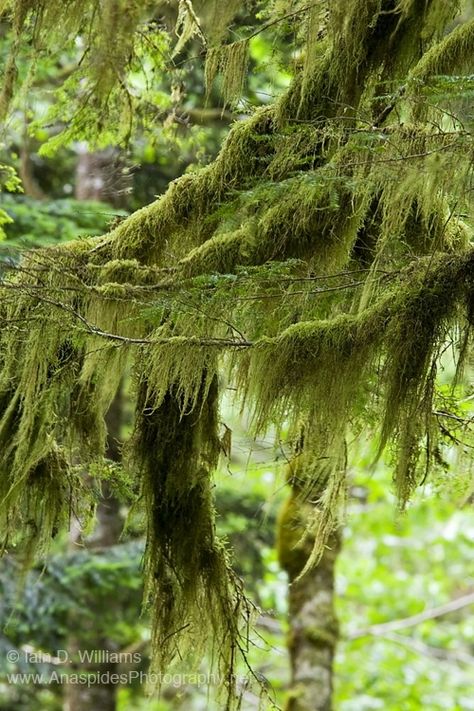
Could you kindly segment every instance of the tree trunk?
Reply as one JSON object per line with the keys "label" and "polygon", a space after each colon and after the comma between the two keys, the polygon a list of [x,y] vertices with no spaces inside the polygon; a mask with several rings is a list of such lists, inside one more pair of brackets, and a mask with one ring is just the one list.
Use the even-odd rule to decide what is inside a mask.
{"label": "tree trunk", "polygon": [[280,564],[287,573],[289,580],[288,606],[289,626],[288,648],[291,666],[291,682],[285,711],[330,711],[332,707],[333,675],[333,663],[338,634],[338,624],[334,607],[334,579],[335,565],[341,545],[341,536],[339,531],[334,532],[318,565],[298,580],[299,575],[312,551],[313,543],[311,536],[305,535],[310,517],[314,511],[313,506],[303,500],[297,491],[293,490],[283,509],[278,523],[278,548]]}

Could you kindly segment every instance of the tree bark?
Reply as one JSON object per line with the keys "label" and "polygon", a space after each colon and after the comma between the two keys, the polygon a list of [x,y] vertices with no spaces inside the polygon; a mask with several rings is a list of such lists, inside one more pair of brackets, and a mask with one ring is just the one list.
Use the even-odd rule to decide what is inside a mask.
{"label": "tree bark", "polygon": [[334,583],[335,565],[341,545],[340,530],[334,531],[328,542],[327,547],[318,565],[299,579],[298,577],[311,553],[314,539],[307,534],[307,526],[314,511],[313,506],[303,499],[300,493],[294,489],[283,508],[278,522],[278,548],[280,564],[287,573],[289,581],[288,602],[289,633],[287,642],[291,666],[291,681],[285,711],[332,711],[333,664],[338,635],[338,624],[334,606]]}

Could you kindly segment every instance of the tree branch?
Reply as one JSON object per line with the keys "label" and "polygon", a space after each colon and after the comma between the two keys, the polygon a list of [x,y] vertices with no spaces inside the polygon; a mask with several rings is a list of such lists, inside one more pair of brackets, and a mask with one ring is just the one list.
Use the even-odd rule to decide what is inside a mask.
{"label": "tree branch", "polygon": [[349,633],[347,638],[351,640],[358,639],[368,636],[386,636],[393,632],[409,628],[417,625],[423,622],[437,618],[461,609],[470,605],[474,604],[474,591],[468,594],[437,607],[429,609],[415,615],[405,618],[374,625]]}

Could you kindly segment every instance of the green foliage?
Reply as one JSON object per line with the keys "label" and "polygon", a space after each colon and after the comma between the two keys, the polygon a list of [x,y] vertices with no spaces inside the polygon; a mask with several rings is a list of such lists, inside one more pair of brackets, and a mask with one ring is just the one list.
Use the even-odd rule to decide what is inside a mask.
{"label": "green foliage", "polygon": [[[12,192],[21,191],[21,183],[14,170],[11,166],[0,163],[0,192],[6,189],[8,191]],[[2,207],[0,209],[0,241],[6,238],[6,231],[5,226],[12,224],[12,219],[8,212]]]}
{"label": "green foliage", "polygon": [[[1,103],[2,116],[7,112],[13,99],[17,75],[20,72],[23,93],[27,90],[39,68],[45,64],[45,46],[50,52],[73,55],[72,65],[66,65],[65,77],[55,92],[55,100],[43,120],[35,125],[43,125],[60,120],[65,128],[43,147],[43,154],[49,155],[63,145],[74,140],[88,140],[100,147],[127,143],[136,122],[137,92],[141,91],[144,106],[151,96],[156,100],[157,94],[147,93],[148,77],[164,67],[163,56],[167,47],[167,34],[152,23],[143,31],[139,24],[149,15],[149,0],[130,2],[106,0],[98,12],[93,2],[76,2],[65,4],[58,2],[40,2],[33,5],[20,1],[2,3],[0,10],[4,15],[11,13],[12,33],[8,62]],[[27,40],[30,49],[26,54],[24,40]]]}
{"label": "green foliage", "polygon": [[361,709],[414,709],[429,708],[437,711],[447,709],[467,710],[472,709],[470,639],[472,634],[469,608],[382,635],[348,639],[351,634],[376,624],[401,620],[444,604],[470,591],[469,565],[472,518],[467,508],[460,508],[457,498],[436,494],[428,488],[424,495],[415,495],[413,503],[402,517],[393,517],[393,503],[387,495],[386,483],[388,472],[378,471],[376,477],[368,478],[364,471],[371,453],[366,449],[357,462],[354,485],[359,493],[367,496],[351,502],[344,544],[337,570],[337,607],[342,626],[341,641],[336,661],[336,707],[342,711]]}
{"label": "green foliage", "polygon": [[[22,589],[18,589],[18,562],[13,555],[3,559],[0,571],[0,589],[1,593],[0,618],[2,624],[0,678],[0,709],[14,708],[31,709],[39,707],[59,711],[62,706],[62,685],[33,683],[7,684],[7,673],[44,674],[45,679],[54,672],[65,674],[84,668],[83,659],[71,648],[71,629],[79,650],[94,650],[98,639],[113,639],[118,651],[138,647],[144,649],[143,660],[147,658],[147,649],[144,643],[146,618],[139,619],[140,600],[143,592],[139,561],[144,549],[141,543],[132,541],[103,550],[78,550],[65,554],[54,553],[40,568],[33,568],[24,579]],[[7,661],[7,651],[18,651],[18,662]],[[124,662],[132,657],[128,652],[122,656]],[[29,648],[36,658],[24,652]],[[64,650],[68,650],[69,660],[65,659]]]}
{"label": "green foliage", "polygon": [[[99,552],[79,551],[63,555],[52,555],[43,568],[30,571],[19,594],[16,578],[18,564],[12,556],[3,561],[0,581],[2,596],[0,615],[5,632],[12,647],[17,648],[30,643],[37,649],[50,650],[67,649],[71,628],[71,617],[75,618],[75,630],[79,631],[85,650],[99,636],[110,637],[123,647],[137,640],[136,617],[141,595],[140,558],[142,551],[142,543],[130,542]],[[7,660],[2,658],[1,674],[11,671],[6,668]],[[110,605],[110,594],[113,593],[117,608]],[[116,609],[120,606],[121,618],[117,617]],[[102,614],[97,615],[98,608]]]}
{"label": "green foliage", "polygon": [[4,228],[6,243],[3,248],[23,249],[41,246],[54,245],[80,237],[102,234],[116,215],[125,215],[123,211],[118,212],[103,203],[88,201],[77,201],[73,199],[68,199],[41,201],[27,197],[5,194],[0,197],[1,208],[9,218],[8,225]]}

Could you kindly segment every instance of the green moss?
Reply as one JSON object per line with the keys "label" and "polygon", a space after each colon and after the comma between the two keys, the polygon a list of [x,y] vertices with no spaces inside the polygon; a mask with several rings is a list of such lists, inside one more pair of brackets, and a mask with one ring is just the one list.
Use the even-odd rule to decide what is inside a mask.
{"label": "green moss", "polygon": [[304,502],[296,496],[292,496],[287,498],[279,513],[277,528],[277,539],[276,543],[279,563],[283,570],[287,571],[291,579],[295,579],[304,568],[308,559],[310,551],[304,543],[304,539],[307,529],[307,521],[303,519],[301,508],[305,506]]}
{"label": "green moss", "polygon": [[339,638],[337,621],[334,618],[334,628],[332,631],[328,629],[319,627],[312,627],[307,630],[307,635],[310,641],[316,646],[320,646],[324,648],[331,646],[335,648]]}
{"label": "green moss", "polygon": [[416,83],[423,82],[436,75],[446,74],[465,69],[472,69],[474,50],[474,20],[460,24],[440,42],[426,52],[411,73],[411,79]]}
{"label": "green moss", "polygon": [[211,491],[211,473],[217,461],[219,446],[217,431],[217,385],[215,377],[210,387],[204,384],[199,404],[194,412],[183,414],[183,401],[172,388],[158,407],[150,400],[148,383],[144,380],[140,387],[136,429],[131,456],[136,471],[141,475],[143,495],[146,501],[148,529],[144,564],[147,600],[153,609],[153,669],[159,673],[185,656],[187,665],[197,665],[205,649],[212,645],[214,659],[226,683],[230,704],[235,682],[233,678],[235,655],[241,643],[241,625],[251,612],[230,566],[226,549],[216,536]]}
{"label": "green moss", "polygon": [[261,160],[262,145],[259,140],[260,135],[272,130],[273,108],[259,109],[249,120],[236,123],[228,136],[215,162],[194,173],[187,174],[173,182],[165,194],[154,203],[136,212],[124,221],[112,232],[99,250],[101,257],[125,259],[137,258],[148,263],[159,262],[163,255],[163,248],[169,245],[169,241],[178,230],[176,246],[178,256],[182,250],[191,246],[185,236],[184,223],[193,224],[193,220],[206,216],[235,188],[255,179],[265,167],[265,162]]}
{"label": "green moss", "polygon": [[205,76],[206,90],[209,95],[212,86],[218,74],[222,76],[222,83],[221,92],[225,103],[230,104],[238,102],[241,98],[244,90],[248,61],[248,41],[244,39],[228,44],[213,47],[208,50],[206,55]]}

